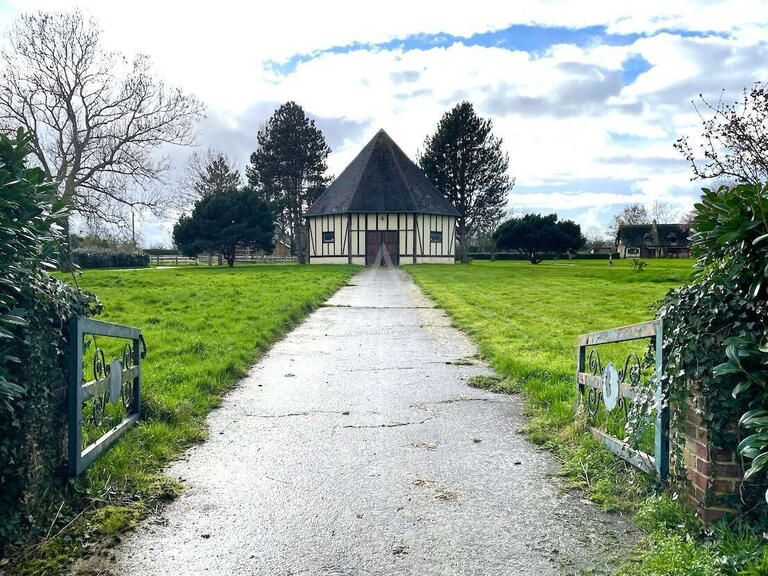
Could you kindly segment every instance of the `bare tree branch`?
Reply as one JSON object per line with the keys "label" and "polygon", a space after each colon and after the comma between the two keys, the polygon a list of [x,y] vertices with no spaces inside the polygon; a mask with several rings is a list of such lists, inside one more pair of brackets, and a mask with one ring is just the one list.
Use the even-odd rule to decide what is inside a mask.
{"label": "bare tree branch", "polygon": [[132,61],[101,47],[100,31],[93,21],[77,11],[70,13],[40,13],[21,16],[9,32],[7,46],[3,53],[6,64],[0,83],[0,127],[13,130],[20,125],[33,134],[34,153],[42,167],[50,172],[58,187],[59,194],[73,210],[88,218],[100,218],[117,224],[136,206],[158,214],[177,205],[178,194],[174,187],[165,189],[158,186],[170,164],[161,154],[164,144],[187,145],[193,143],[195,127],[205,110],[199,100],[165,84],[153,76],[149,59],[140,55]]}
{"label": "bare tree branch", "polygon": [[702,132],[700,144],[693,146],[688,136],[682,137],[675,142],[675,148],[690,162],[694,175],[694,179],[724,179],[728,181],[751,183],[763,183],[768,181],[768,84],[758,82],[750,89],[744,89],[741,100],[730,104],[724,102],[722,93],[717,102],[711,103],[700,94],[703,111],[694,103],[695,108],[701,120]]}

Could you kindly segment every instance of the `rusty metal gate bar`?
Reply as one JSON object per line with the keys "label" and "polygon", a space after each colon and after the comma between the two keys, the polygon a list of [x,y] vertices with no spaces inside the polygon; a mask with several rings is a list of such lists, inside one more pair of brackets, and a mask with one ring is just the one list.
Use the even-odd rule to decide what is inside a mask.
{"label": "rusty metal gate bar", "polygon": [[664,397],[663,373],[664,367],[662,348],[663,327],[662,319],[582,335],[578,339],[577,374],[577,408],[586,391],[588,404],[594,404],[596,413],[601,398],[606,409],[610,411],[619,406],[623,407],[637,400],[638,396],[648,392],[639,388],[642,369],[637,353],[627,357],[623,369],[619,369],[612,363],[602,366],[597,348],[593,348],[588,358],[586,352],[587,348],[607,344],[646,339],[653,340],[655,351],[655,369],[652,377],[654,404],[656,408],[655,429],[655,447],[653,456],[632,448],[627,443],[590,426],[591,432],[612,452],[642,470],[649,473],[655,470],[660,480],[666,479],[669,472],[669,410]]}
{"label": "rusty metal gate bar", "polygon": [[[73,477],[83,472],[100,454],[104,452],[140,418],[141,376],[141,361],[146,355],[146,347],[141,331],[136,328],[80,317],[70,321],[68,402],[69,406],[68,427],[68,472]],[[107,400],[114,404],[121,402],[125,409],[126,415],[124,419],[87,447],[82,447],[83,404],[93,397],[101,402],[102,416]],[[124,346],[122,358],[115,358],[107,365],[103,349],[95,346],[93,364],[93,380],[83,383],[83,337],[87,334],[131,340]]]}

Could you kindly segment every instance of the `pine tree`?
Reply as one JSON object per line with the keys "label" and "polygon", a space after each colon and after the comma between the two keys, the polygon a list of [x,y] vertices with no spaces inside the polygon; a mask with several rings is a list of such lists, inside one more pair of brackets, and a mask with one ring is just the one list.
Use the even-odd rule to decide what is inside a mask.
{"label": "pine tree", "polygon": [[240,185],[241,181],[241,177],[239,172],[231,166],[228,160],[223,154],[218,153],[213,155],[209,162],[201,172],[194,184],[194,190],[199,198],[204,198],[211,195],[226,191],[236,190]]}
{"label": "pine tree", "polygon": [[190,215],[182,215],[174,227],[173,234],[174,242],[186,256],[196,256],[204,252],[222,254],[231,268],[234,264],[238,247],[258,248],[268,252],[272,250],[274,245],[274,218],[268,204],[260,199],[251,188],[242,189],[231,189],[203,196],[195,205]]}
{"label": "pine tree", "polygon": [[258,134],[258,150],[250,156],[250,165],[246,170],[249,184],[260,192],[262,198],[271,205],[277,217],[278,224],[284,233],[290,235],[298,261],[303,263],[307,261],[307,234],[305,222],[305,212],[324,190],[329,181],[325,176],[327,156],[330,152],[322,133],[296,102],[287,102],[279,107]]}
{"label": "pine tree", "polygon": [[488,229],[498,222],[503,213],[509,191],[515,183],[508,175],[509,157],[502,149],[502,139],[493,136],[491,120],[478,117],[471,103],[466,101],[458,104],[442,117],[434,134],[426,138],[424,152],[419,158],[420,166],[430,180],[458,210],[462,216],[457,218],[456,239],[460,261],[467,262],[468,240],[480,231]]}

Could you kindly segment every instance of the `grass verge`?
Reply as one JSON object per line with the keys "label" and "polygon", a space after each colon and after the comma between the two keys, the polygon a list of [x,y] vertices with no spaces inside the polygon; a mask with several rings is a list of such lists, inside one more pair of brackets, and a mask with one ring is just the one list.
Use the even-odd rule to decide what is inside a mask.
{"label": "grass verge", "polygon": [[119,541],[120,535],[163,502],[178,495],[181,485],[161,473],[164,466],[191,444],[206,437],[205,415],[220,404],[222,396],[269,347],[349,280],[358,269],[348,266],[311,267],[290,265],[256,265],[227,268],[192,267],[175,269],[87,270],[77,278],[82,288],[96,293],[105,306],[99,319],[141,327],[149,350],[143,365],[143,420],[75,481],[52,488],[61,503],[48,531],[32,544],[16,550],[13,575],[50,575],[66,572],[73,560],[95,551],[109,555],[109,546]]}
{"label": "grass verge", "polygon": [[476,341],[481,354],[502,377],[469,383],[501,392],[523,391],[529,420],[526,430],[531,440],[553,451],[563,461],[562,474],[567,486],[586,490],[591,499],[607,510],[633,515],[649,536],[640,549],[620,568],[621,575],[664,576],[759,574],[768,576],[768,560],[764,555],[763,539],[754,527],[722,524],[707,532],[678,502],[673,492],[659,494],[652,480],[611,454],[584,429],[584,423],[574,419],[576,336],[585,333],[653,319],[656,304],[668,290],[687,282],[692,270],[692,260],[653,260],[643,272],[634,272],[631,262],[583,261],[544,262],[535,266],[522,262],[474,262],[468,265],[436,265],[407,267],[418,285],[451,316],[453,323]]}

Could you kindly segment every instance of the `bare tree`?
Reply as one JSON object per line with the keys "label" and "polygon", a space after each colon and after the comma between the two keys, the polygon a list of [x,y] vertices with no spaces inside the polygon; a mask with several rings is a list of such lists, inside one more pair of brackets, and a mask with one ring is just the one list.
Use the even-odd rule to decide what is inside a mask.
{"label": "bare tree", "polygon": [[673,223],[681,218],[681,210],[676,206],[674,204],[657,199],[655,199],[651,207],[651,213],[654,219],[658,223]]}
{"label": "bare tree", "polygon": [[612,240],[616,240],[619,228],[622,224],[631,225],[649,223],[649,218],[647,210],[642,204],[635,203],[626,206],[622,211],[614,215],[608,227],[607,231],[609,236]]}
{"label": "bare tree", "polygon": [[758,82],[750,89],[744,89],[741,100],[731,104],[723,102],[723,93],[717,102],[711,103],[700,94],[703,111],[694,102],[694,107],[701,118],[702,128],[701,142],[697,147],[692,146],[687,136],[679,138],[674,146],[691,164],[696,179],[725,179],[729,181],[752,183],[760,183],[768,181],[768,84]]}
{"label": "bare tree", "polygon": [[680,223],[686,228],[690,228],[692,222],[697,215],[696,209],[695,208],[683,214],[680,219]]}
{"label": "bare tree", "polygon": [[606,235],[603,230],[596,226],[590,226],[585,230],[584,235],[586,239],[586,246],[590,251],[598,248],[607,241]]}
{"label": "bare tree", "polygon": [[168,160],[160,155],[161,149],[166,144],[189,145],[194,137],[194,129],[204,110],[202,104],[194,97],[167,86],[152,75],[149,59],[139,55],[131,62],[118,53],[105,50],[100,43],[100,31],[93,20],[76,11],[71,13],[40,13],[20,16],[9,32],[3,55],[5,66],[0,83],[0,121],[4,128],[23,127],[33,134],[34,153],[41,166],[51,173],[57,185],[59,195],[72,210],[88,218],[123,225],[133,209],[148,209],[158,215],[171,205],[176,193],[172,187],[162,188],[157,185],[168,168]]}

